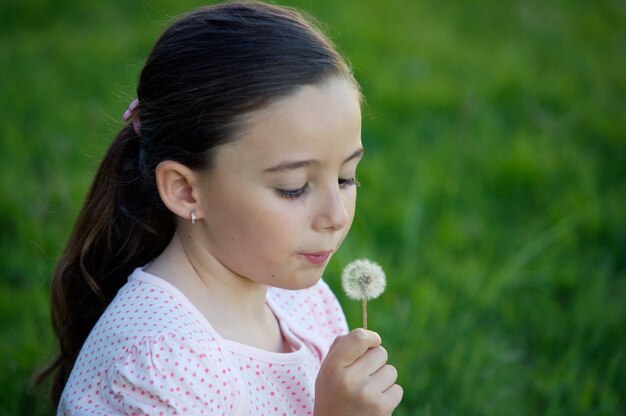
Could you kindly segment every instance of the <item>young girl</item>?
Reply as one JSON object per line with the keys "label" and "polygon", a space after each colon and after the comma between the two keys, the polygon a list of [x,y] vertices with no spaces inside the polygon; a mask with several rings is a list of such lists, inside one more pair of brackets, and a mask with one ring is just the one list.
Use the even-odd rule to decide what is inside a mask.
{"label": "young girl", "polygon": [[158,40],[140,75],[137,97],[124,116],[129,122],[115,138],[100,167],[73,232],[55,270],[52,285],[53,323],[62,351],[46,373],[56,372],[52,394],[61,415],[390,415],[403,394],[378,335],[365,329],[349,332],[338,301],[321,278],[324,268],[347,234],[353,218],[356,196],[355,168],[362,155],[359,88],[348,66],[324,36],[293,10],[260,3],[226,3],[196,10],[174,23]]}

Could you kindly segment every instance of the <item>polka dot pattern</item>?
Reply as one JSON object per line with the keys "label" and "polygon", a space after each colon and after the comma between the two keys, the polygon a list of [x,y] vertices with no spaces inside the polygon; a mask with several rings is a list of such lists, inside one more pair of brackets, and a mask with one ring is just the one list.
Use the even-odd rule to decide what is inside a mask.
{"label": "polka dot pattern", "polygon": [[293,291],[272,288],[268,290],[267,302],[277,317],[284,335],[293,348],[293,352],[280,354],[262,350],[222,338],[184,295],[166,281],[137,269],[101,317],[84,344],[66,385],[58,410],[60,415],[313,415],[315,379],[322,361],[336,336],[348,332],[345,317],[334,295],[323,281],[308,289]]}

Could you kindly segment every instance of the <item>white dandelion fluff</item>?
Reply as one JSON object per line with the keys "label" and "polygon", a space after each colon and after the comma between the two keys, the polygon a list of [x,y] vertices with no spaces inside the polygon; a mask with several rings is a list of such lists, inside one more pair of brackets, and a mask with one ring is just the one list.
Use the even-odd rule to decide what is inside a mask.
{"label": "white dandelion fluff", "polygon": [[363,327],[367,329],[367,300],[376,298],[382,294],[386,285],[386,278],[383,269],[376,263],[366,259],[360,259],[349,263],[344,269],[341,277],[343,289],[349,298],[362,301],[363,309]]}
{"label": "white dandelion fluff", "polygon": [[376,263],[366,259],[356,260],[348,264],[344,269],[342,273],[342,286],[348,297],[355,300],[360,300],[365,296],[368,300],[376,298],[382,294],[386,285],[386,281],[385,274],[381,266]]}

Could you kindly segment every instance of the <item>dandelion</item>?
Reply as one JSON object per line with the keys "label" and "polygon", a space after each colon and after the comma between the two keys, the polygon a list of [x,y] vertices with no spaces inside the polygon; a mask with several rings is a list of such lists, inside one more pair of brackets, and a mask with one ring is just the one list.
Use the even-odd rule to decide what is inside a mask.
{"label": "dandelion", "polygon": [[360,259],[349,263],[344,269],[341,276],[343,289],[349,298],[362,301],[363,321],[363,328],[367,330],[367,300],[376,298],[382,294],[386,285],[386,281],[385,274],[381,267],[376,263],[366,259]]}

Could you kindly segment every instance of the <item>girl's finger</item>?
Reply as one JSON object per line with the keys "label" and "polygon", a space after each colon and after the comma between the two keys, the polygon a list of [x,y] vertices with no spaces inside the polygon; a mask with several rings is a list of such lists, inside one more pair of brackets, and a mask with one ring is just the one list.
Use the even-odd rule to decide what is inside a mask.
{"label": "girl's finger", "polygon": [[381,337],[375,332],[359,328],[350,332],[346,335],[336,339],[327,356],[325,361],[332,363],[339,367],[345,367],[349,366],[370,349],[378,347],[381,343]]}
{"label": "girl's finger", "polygon": [[386,364],[388,357],[387,351],[381,346],[370,348],[360,357],[348,367],[350,370],[362,372],[364,374],[369,375],[373,374]]}
{"label": "girl's finger", "polygon": [[392,410],[396,408],[400,403],[402,399],[403,395],[403,390],[401,386],[397,384],[394,384],[386,390],[383,394],[383,400],[386,406]]}
{"label": "girl's finger", "polygon": [[374,393],[381,393],[385,392],[394,385],[397,379],[398,374],[396,368],[390,365],[384,365],[373,374],[371,376],[369,384],[369,389]]}

